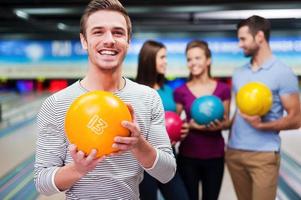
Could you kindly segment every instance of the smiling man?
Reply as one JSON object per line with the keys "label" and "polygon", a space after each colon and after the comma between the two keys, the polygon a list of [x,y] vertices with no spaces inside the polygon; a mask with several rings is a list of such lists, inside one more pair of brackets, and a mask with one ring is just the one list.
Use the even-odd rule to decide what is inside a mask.
{"label": "smiling man", "polygon": [[[64,191],[67,199],[139,199],[139,193],[138,186],[142,179],[144,170],[162,183],[166,183],[173,177],[176,170],[176,165],[164,123],[164,113],[161,101],[156,91],[148,87],[133,82],[122,76],[122,63],[127,52],[131,35],[131,21],[124,7],[116,0],[94,0],[89,3],[82,17],[80,25],[80,37],[82,46],[88,53],[88,70],[85,77],[67,88],[49,97],[44,103],[38,115],[38,135],[35,168],[34,172],[36,188],[42,194],[49,195]],[[100,158],[96,158],[96,150],[92,150],[90,154],[86,155],[67,140],[64,128],[64,121],[67,110],[72,102],[79,96],[89,91],[102,90],[111,92],[118,96],[127,103],[133,118],[133,122],[125,121],[121,124],[131,132],[130,137],[115,137],[113,147],[118,148],[120,153],[110,155]]]}
{"label": "smiling man", "polygon": [[253,16],[241,21],[237,26],[237,34],[239,41],[239,45],[242,49],[245,56],[251,58],[250,62],[235,71],[232,80],[232,84],[235,95],[241,87],[250,82],[254,81],[263,83],[269,87],[273,95],[273,99],[272,106],[269,112],[263,116],[249,116],[238,111],[234,118],[226,154],[227,165],[232,178],[236,193],[239,200],[275,200],[280,162],[280,149],[281,141],[279,133],[282,130],[296,129],[300,127],[300,103],[297,77],[290,68],[274,56],[269,45],[270,32],[271,26],[269,20],[259,16]]}

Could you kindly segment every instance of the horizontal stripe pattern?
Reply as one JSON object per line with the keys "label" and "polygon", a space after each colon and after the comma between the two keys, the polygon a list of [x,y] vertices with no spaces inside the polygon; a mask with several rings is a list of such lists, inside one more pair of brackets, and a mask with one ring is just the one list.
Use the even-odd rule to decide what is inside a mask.
{"label": "horizontal stripe pattern", "polygon": [[[56,188],[52,183],[52,178],[54,170],[73,161],[67,148],[69,144],[65,136],[64,127],[64,121],[67,110],[76,97],[86,92],[80,86],[79,82],[77,82],[67,88],[47,98],[43,104],[37,118],[38,128],[38,135],[34,176],[37,190],[43,194],[49,195],[57,192]],[[142,134],[157,150],[158,154],[158,161],[152,169],[146,171],[163,183],[168,182],[173,176],[176,169],[176,165],[166,130],[164,124],[164,112],[161,100],[156,91],[148,87],[140,85],[126,78],[126,86],[121,90],[116,92],[115,95],[119,96],[123,101],[132,105]],[[94,170],[90,172],[69,189],[66,193],[67,199],[139,199],[139,193],[138,186],[143,178],[143,169],[130,152],[120,155],[107,158],[97,166]]]}

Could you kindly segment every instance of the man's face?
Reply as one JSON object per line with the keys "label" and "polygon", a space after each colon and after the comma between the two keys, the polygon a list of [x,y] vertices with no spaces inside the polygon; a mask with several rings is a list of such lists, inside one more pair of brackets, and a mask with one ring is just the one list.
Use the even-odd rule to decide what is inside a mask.
{"label": "man's face", "polygon": [[253,37],[249,30],[249,27],[247,26],[242,26],[238,31],[239,47],[243,49],[244,55],[247,57],[251,57],[255,55],[259,49],[259,47],[258,43],[255,38],[257,36]]}
{"label": "man's face", "polygon": [[114,11],[101,10],[97,11],[89,16],[86,23],[86,39],[81,33],[81,41],[83,48],[88,51],[89,59],[90,63],[94,66],[96,66],[104,70],[111,70],[120,67],[123,61],[128,49],[129,43],[128,44],[129,38],[127,31],[127,26],[126,21],[123,15],[118,12]]}

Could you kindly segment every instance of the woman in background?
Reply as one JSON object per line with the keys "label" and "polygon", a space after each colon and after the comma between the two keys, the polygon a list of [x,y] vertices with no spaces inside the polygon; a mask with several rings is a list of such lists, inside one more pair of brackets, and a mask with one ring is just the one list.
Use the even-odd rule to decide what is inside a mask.
{"label": "woman in background", "polygon": [[136,80],[138,83],[146,85],[158,91],[159,94],[162,100],[163,106],[165,111],[176,111],[176,105],[173,99],[173,91],[169,86],[165,84],[165,75],[167,64],[167,52],[166,48],[162,43],[154,41],[149,40],[144,43],[139,53],[138,62],[138,70]]}
{"label": "woman in background", "polygon": [[[220,191],[224,169],[224,140],[221,133],[222,129],[227,129],[230,125],[229,118],[230,100],[231,94],[229,86],[213,79],[210,74],[211,58],[211,53],[207,43],[203,41],[196,40],[187,44],[186,51],[187,62],[190,73],[189,79],[187,83],[178,88],[174,92],[174,97],[177,107],[177,112],[180,113],[184,110],[189,124],[189,131],[187,136],[181,143],[179,148],[178,165],[178,169],[186,187],[191,200],[199,200],[199,182],[202,181],[202,200],[217,200]],[[209,126],[199,125],[193,120],[192,121],[190,109],[194,100],[205,95],[214,95],[218,97],[222,100],[225,112],[224,113],[224,119],[210,124]]]}
{"label": "woman in background", "polygon": [[[173,99],[173,92],[171,88],[165,84],[165,75],[167,63],[166,52],[167,52],[166,48],[162,43],[154,41],[149,40],[144,43],[139,53],[138,64],[138,70],[136,80],[136,82],[146,85],[153,88],[157,90],[162,100],[163,106],[165,111],[176,111],[176,105]],[[177,172],[172,180],[166,184],[162,184],[145,172],[144,174],[144,178],[139,187],[140,191],[140,200],[156,200],[158,196],[157,193],[159,188],[165,200],[176,200],[174,199],[188,200],[188,196],[184,185],[178,173]],[[183,134],[187,133],[188,130],[184,127],[188,125],[184,123],[183,131],[182,129]]]}

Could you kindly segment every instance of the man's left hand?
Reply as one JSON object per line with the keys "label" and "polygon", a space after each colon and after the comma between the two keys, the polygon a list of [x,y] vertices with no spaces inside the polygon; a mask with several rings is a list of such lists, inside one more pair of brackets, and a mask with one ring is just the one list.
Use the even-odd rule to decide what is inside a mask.
{"label": "man's left hand", "polygon": [[127,105],[132,116],[133,121],[132,122],[128,121],[122,121],[122,126],[126,128],[130,131],[130,135],[129,137],[125,137],[117,136],[114,138],[114,143],[111,147],[116,148],[120,150],[116,153],[111,154],[113,155],[120,154],[127,151],[131,150],[138,147],[140,141],[143,140],[142,135],[141,137],[140,129],[136,120],[136,118],[134,112],[134,111],[131,105]]}
{"label": "man's left hand", "polygon": [[257,129],[260,129],[262,125],[262,121],[261,117],[257,115],[255,116],[250,116],[245,114],[241,112],[240,113],[240,114],[243,118],[245,120],[252,126]]}

